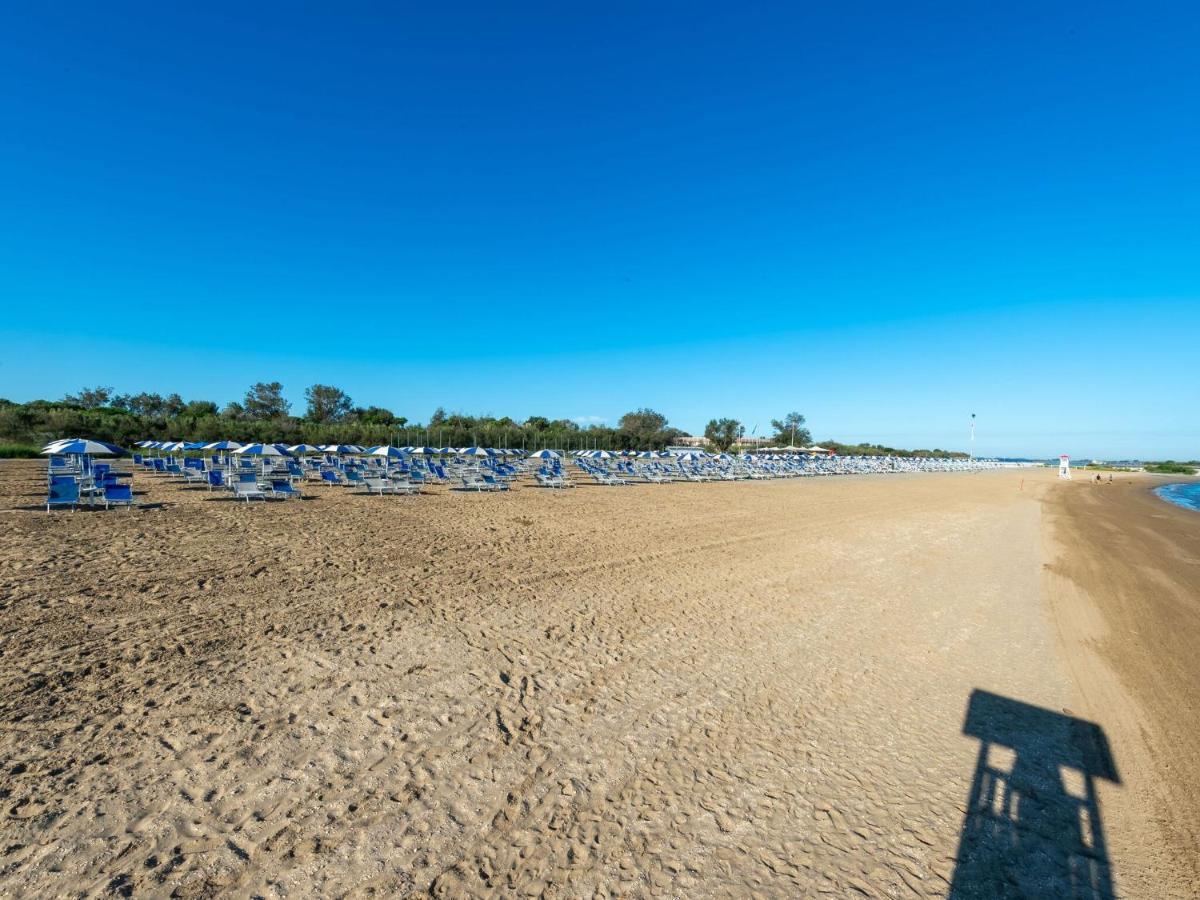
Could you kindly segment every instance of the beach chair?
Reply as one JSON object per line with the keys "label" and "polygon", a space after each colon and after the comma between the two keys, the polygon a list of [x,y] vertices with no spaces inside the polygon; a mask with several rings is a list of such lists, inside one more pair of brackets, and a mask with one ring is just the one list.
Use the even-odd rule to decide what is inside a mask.
{"label": "beach chair", "polygon": [[325,469],[321,471],[321,479],[327,486],[332,485],[340,485],[344,483],[340,473],[335,470],[329,469]]}
{"label": "beach chair", "polygon": [[395,487],[382,477],[368,476],[360,479],[361,489],[361,493],[382,495],[392,493],[397,493]]}
{"label": "beach chair", "polygon": [[208,482],[208,473],[202,469],[191,467],[187,467],[182,473],[185,484],[204,484]]}
{"label": "beach chair", "polygon": [[104,482],[101,498],[106,510],[113,506],[124,506],[129,509],[133,509],[134,501],[131,485],[110,480]]}
{"label": "beach chair", "polygon": [[402,479],[400,480],[393,480],[392,485],[393,492],[397,494],[414,495],[419,495],[421,492],[422,483]]}
{"label": "beach chair", "polygon": [[221,470],[212,470],[207,473],[208,488],[210,492],[215,488],[227,489],[229,486]]}
{"label": "beach chair", "polygon": [[475,473],[465,473],[460,476],[461,486],[461,490],[487,491],[492,489]]}
{"label": "beach chair", "polygon": [[484,472],[481,476],[484,483],[489,486],[489,489],[495,491],[505,491],[509,490],[509,485],[500,480],[495,476]]}
{"label": "beach chair", "polygon": [[265,501],[267,497],[266,493],[259,487],[256,481],[238,481],[233,484],[234,492],[234,499],[244,499],[248,504],[251,499],[260,499]]}
{"label": "beach chair", "polygon": [[294,486],[290,479],[286,478],[277,478],[271,480],[271,496],[285,500],[294,498],[298,499],[302,497],[302,492]]}
{"label": "beach chair", "polygon": [[73,478],[59,477],[52,479],[49,485],[49,491],[46,502],[47,513],[54,507],[69,505],[74,512],[80,501],[79,488],[78,482]]}

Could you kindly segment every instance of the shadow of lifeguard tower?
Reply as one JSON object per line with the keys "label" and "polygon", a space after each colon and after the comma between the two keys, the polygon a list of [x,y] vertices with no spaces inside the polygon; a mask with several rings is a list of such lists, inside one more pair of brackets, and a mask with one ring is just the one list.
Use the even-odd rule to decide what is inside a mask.
{"label": "shadow of lifeguard tower", "polygon": [[1098,778],[1121,783],[1104,732],[1097,724],[976,689],[970,697],[963,733],[981,740],[949,896],[955,900],[989,898],[1077,898],[1081,900],[1110,900],[1115,896],[1095,783]]}

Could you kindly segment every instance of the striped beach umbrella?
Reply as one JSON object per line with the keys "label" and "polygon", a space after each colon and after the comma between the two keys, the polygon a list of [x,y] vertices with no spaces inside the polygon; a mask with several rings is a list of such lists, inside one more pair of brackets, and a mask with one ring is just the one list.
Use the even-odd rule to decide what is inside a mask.
{"label": "striped beach umbrella", "polygon": [[236,455],[255,456],[282,456],[287,455],[276,446],[272,444],[252,443],[241,447],[233,451]]}
{"label": "striped beach umbrella", "polygon": [[114,445],[92,439],[80,438],[58,440],[46,445],[40,452],[44,455],[120,455],[126,453],[123,449]]}

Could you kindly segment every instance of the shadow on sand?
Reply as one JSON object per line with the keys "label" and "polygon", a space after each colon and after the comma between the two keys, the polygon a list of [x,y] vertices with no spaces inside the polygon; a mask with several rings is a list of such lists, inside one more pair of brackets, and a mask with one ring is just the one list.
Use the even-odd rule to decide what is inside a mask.
{"label": "shadow on sand", "polygon": [[1121,783],[1104,731],[1097,724],[976,689],[970,697],[963,733],[981,741],[961,835],[949,897],[958,900],[981,898],[1082,898],[1104,900],[1115,896],[1095,783],[1097,779]]}

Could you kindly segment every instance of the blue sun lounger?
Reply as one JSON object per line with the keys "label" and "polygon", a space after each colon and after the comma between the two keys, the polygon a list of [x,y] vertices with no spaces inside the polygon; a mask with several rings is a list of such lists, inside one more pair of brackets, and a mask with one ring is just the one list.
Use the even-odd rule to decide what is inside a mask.
{"label": "blue sun lounger", "polygon": [[80,501],[78,483],[72,478],[55,478],[50,482],[48,496],[46,501],[47,513],[55,506],[70,506],[74,512]]}
{"label": "blue sun lounger", "polygon": [[102,501],[106,509],[116,505],[132,509],[134,502],[131,485],[108,481],[103,486]]}

